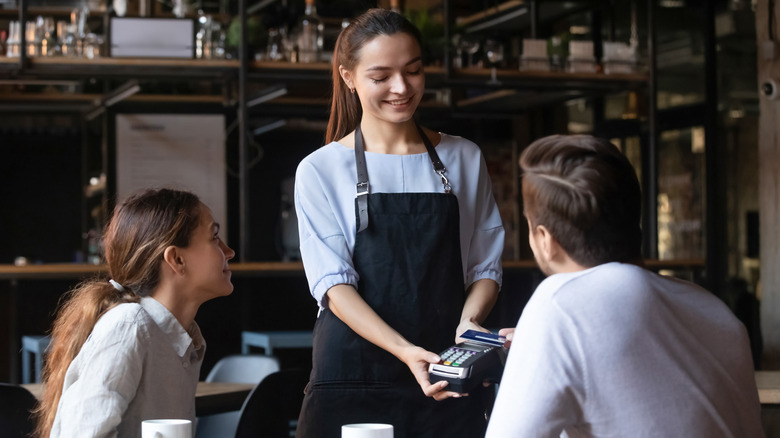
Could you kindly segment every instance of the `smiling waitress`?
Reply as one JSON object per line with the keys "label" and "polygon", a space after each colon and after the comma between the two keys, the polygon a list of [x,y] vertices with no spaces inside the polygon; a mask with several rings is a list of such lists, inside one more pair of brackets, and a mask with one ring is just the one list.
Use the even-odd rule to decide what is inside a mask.
{"label": "smiling waitress", "polygon": [[333,101],[326,136],[326,144],[305,158],[296,169],[295,202],[298,215],[302,257],[311,291],[321,308],[314,330],[313,367],[298,426],[298,437],[339,437],[342,424],[372,422],[393,424],[396,437],[482,436],[486,425],[482,397],[447,391],[446,382],[429,383],[427,365],[441,361],[437,353],[449,346],[467,329],[487,331],[480,326],[496,301],[502,275],[501,260],[504,231],[480,148],[468,140],[420,128],[412,118],[423,94],[425,84],[419,31],[399,13],[373,8],[351,22],[339,35],[333,57]]}

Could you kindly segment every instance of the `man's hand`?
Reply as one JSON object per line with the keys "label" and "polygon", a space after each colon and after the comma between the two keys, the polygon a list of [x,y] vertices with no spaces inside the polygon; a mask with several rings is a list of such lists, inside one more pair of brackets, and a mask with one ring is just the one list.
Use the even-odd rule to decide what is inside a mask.
{"label": "man's hand", "polygon": [[510,348],[513,335],[515,328],[503,328],[498,331],[499,336],[502,336],[506,338],[506,342],[504,344],[504,348]]}

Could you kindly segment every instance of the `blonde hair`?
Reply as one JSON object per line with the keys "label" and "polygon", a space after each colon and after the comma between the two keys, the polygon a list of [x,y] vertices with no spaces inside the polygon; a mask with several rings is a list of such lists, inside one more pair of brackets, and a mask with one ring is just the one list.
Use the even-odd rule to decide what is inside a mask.
{"label": "blonde hair", "polygon": [[67,370],[102,315],[121,303],[138,303],[141,297],[149,294],[158,285],[160,266],[165,248],[172,245],[188,247],[190,237],[198,225],[200,206],[199,198],[192,193],[176,190],[160,189],[145,191],[129,198],[116,208],[104,236],[106,262],[110,278],[122,286],[115,288],[107,279],[97,278],[85,281],[66,294],[51,331],[51,346],[46,358],[42,375],[45,391],[41,401],[34,413],[37,421],[34,437],[49,437],[55,418]]}

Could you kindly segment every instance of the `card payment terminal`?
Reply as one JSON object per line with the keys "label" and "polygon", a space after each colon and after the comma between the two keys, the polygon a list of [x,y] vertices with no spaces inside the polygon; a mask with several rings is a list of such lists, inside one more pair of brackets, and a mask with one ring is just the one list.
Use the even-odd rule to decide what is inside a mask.
{"label": "card payment terminal", "polygon": [[506,359],[506,350],[502,347],[506,339],[493,334],[469,330],[460,336],[466,340],[451,347],[440,353],[441,363],[429,365],[429,379],[431,383],[445,380],[449,382],[447,390],[462,393],[466,393],[485,380],[495,382],[500,380]]}

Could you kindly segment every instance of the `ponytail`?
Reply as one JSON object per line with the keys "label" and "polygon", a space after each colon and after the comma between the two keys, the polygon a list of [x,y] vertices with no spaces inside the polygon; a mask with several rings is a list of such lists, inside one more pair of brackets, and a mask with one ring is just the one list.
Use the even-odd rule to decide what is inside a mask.
{"label": "ponytail", "polygon": [[355,129],[360,121],[362,115],[362,111],[357,94],[353,92],[348,88],[339,71],[339,66],[343,65],[347,68],[351,68],[348,57],[342,60],[340,48],[345,31],[342,31],[339,35],[336,42],[333,55],[332,78],[333,84],[331,108],[326,133],[325,144],[339,140]]}
{"label": "ponytail", "polygon": [[51,346],[47,354],[42,374],[45,391],[40,403],[34,412],[37,422],[33,437],[49,437],[63,389],[66,372],[86,341],[100,317],[113,307],[123,303],[140,303],[140,297],[125,287],[123,292],[118,290],[107,280],[89,280],[80,284],[66,295],[52,328],[51,337]]}

